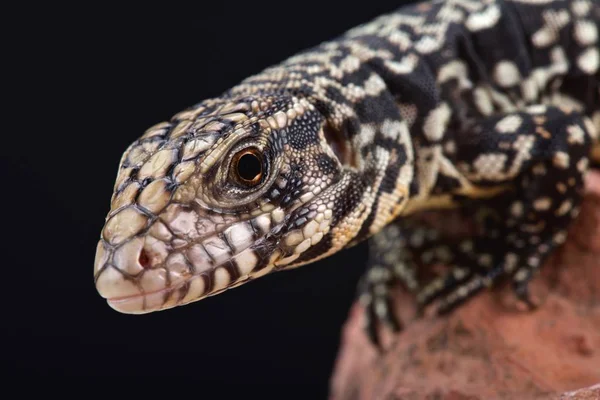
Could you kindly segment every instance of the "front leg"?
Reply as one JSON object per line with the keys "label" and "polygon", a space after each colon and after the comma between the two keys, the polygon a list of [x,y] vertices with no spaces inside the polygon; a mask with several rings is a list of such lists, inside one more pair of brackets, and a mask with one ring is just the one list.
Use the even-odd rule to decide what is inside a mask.
{"label": "front leg", "polygon": [[365,310],[365,330],[371,341],[375,344],[379,344],[378,331],[380,325],[393,331],[397,332],[401,330],[403,325],[396,315],[392,300],[391,291],[395,285],[400,284],[412,294],[418,293],[420,289],[418,272],[420,267],[442,264],[447,264],[453,261],[454,254],[453,250],[455,246],[444,233],[421,220],[406,218],[400,218],[369,239],[369,250],[368,269],[359,282],[359,299]]}
{"label": "front leg", "polygon": [[412,243],[417,245],[437,239],[437,233],[424,227],[409,227],[399,221],[388,226],[369,240],[369,252],[368,269],[359,282],[359,298],[366,311],[365,320],[365,330],[373,343],[379,343],[377,330],[380,322],[394,331],[400,331],[401,323],[397,318],[391,301],[390,290],[394,284],[400,282],[410,291],[414,293],[418,288],[414,250],[408,244],[413,237]]}
{"label": "front leg", "polygon": [[[527,111],[493,118],[482,123],[477,130],[482,140],[474,142],[480,154],[470,157],[470,168],[466,169],[466,175],[481,184],[495,182],[506,183],[505,177],[515,176],[512,190],[491,201],[494,208],[498,210],[498,218],[488,218],[480,235],[464,242],[456,266],[447,274],[426,285],[417,296],[422,307],[439,300],[438,313],[447,313],[486,287],[490,287],[505,277],[510,278],[518,297],[531,306],[535,306],[528,293],[528,283],[552,251],[566,240],[568,228],[578,213],[583,187],[583,177],[587,169],[593,126],[586,118],[574,113],[565,112],[557,108],[537,106]],[[462,150],[470,150],[469,145],[465,144]],[[482,152],[482,144],[489,148]]]}

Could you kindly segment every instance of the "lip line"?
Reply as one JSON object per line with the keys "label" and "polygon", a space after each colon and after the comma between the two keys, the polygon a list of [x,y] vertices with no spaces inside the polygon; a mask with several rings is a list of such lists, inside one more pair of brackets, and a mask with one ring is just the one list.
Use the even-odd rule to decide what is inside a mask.
{"label": "lip line", "polygon": [[202,275],[200,274],[195,274],[176,285],[163,288],[148,292],[142,292],[144,293],[116,297],[106,298],[108,302],[115,303],[120,303],[128,301],[146,297],[152,295],[162,293],[173,290],[177,290],[183,285],[195,277]]}

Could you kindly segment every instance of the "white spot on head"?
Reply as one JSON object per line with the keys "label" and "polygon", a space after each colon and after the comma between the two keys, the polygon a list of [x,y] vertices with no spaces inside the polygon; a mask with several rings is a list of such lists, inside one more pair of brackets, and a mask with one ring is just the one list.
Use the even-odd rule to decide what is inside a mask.
{"label": "white spot on head", "polygon": [[532,172],[536,175],[545,175],[547,174],[547,170],[546,165],[540,162],[540,163],[535,164],[532,168]]}
{"label": "white spot on head", "polygon": [[566,241],[567,237],[567,233],[564,231],[560,231],[554,235],[553,240],[556,244],[562,244]]}
{"label": "white spot on head", "polygon": [[254,219],[254,223],[260,230],[263,234],[269,232],[271,224],[271,220],[270,219],[267,215],[263,214]]}
{"label": "white spot on head", "polygon": [[538,247],[538,251],[542,254],[548,253],[550,251],[550,247],[546,244],[540,244]]}
{"label": "white spot on head", "polygon": [[517,272],[514,276],[514,278],[515,280],[520,282],[525,280],[527,278],[528,274],[526,270],[522,268],[517,271]]}
{"label": "white spot on head", "polygon": [[576,165],[577,169],[579,172],[583,173],[587,170],[589,165],[589,161],[588,158],[584,157],[578,161]]}
{"label": "white spot on head", "polygon": [[398,46],[401,51],[406,51],[412,44],[410,36],[405,32],[395,30],[388,35],[388,40],[392,43]]}
{"label": "white spot on head", "polygon": [[409,125],[407,126],[412,126],[417,116],[417,109],[415,105],[414,104],[400,103],[398,105],[401,117]]}
{"label": "white spot on head", "polygon": [[170,283],[171,285],[175,285],[185,280],[189,276],[191,271],[185,258],[182,253],[175,253],[170,256],[167,260],[166,264],[166,268],[168,272]]}
{"label": "white spot on head", "polygon": [[463,89],[468,89],[472,87],[472,82],[468,78],[468,72],[466,64],[462,61],[455,60],[443,65],[439,70],[437,78],[439,83],[444,83],[452,79],[458,80],[459,87]]}
{"label": "white spot on head", "polygon": [[485,267],[491,267],[493,262],[493,259],[491,255],[489,254],[483,254],[479,256],[478,261],[479,264]]}
{"label": "white spot on head", "polygon": [[503,169],[507,160],[507,155],[500,153],[491,153],[487,154],[483,154],[478,156],[473,165],[480,179],[495,180],[503,179],[504,175]]}
{"label": "white spot on head", "polygon": [[288,246],[294,246],[298,244],[304,240],[304,236],[300,230],[296,230],[292,231],[286,235],[285,244]]}
{"label": "white spot on head", "polygon": [[505,263],[504,270],[507,272],[511,272],[516,268],[519,258],[515,253],[507,253],[505,257]]}
{"label": "white spot on head", "polygon": [[570,163],[570,158],[568,153],[562,152],[556,152],[554,156],[552,161],[554,166],[562,169],[566,169],[569,167]]}
{"label": "white spot on head", "polygon": [[230,249],[228,245],[222,240],[217,237],[212,237],[203,242],[204,247],[208,254],[214,259],[216,264],[220,264],[228,259],[230,255]]}
{"label": "white spot on head", "polygon": [[309,238],[311,237],[318,231],[319,223],[313,220],[308,223],[304,226],[303,231],[302,231],[305,238]]}
{"label": "white spot on head", "polygon": [[572,210],[573,206],[573,202],[570,200],[565,200],[556,211],[556,215],[559,216],[563,216],[565,215]]}
{"label": "white spot on head", "polygon": [[316,232],[311,238],[311,245],[314,245],[320,241],[323,237],[324,236],[322,232]]}
{"label": "white spot on head", "polygon": [[431,141],[436,141],[441,140],[446,130],[451,114],[451,110],[447,103],[442,103],[436,108],[432,110],[426,118],[423,128],[426,137]]}
{"label": "white spot on head", "polygon": [[398,121],[386,119],[383,123],[381,127],[381,132],[383,136],[389,138],[393,140],[397,140],[399,136],[402,131],[407,129],[405,121]]}
{"label": "white spot on head", "polygon": [[184,160],[188,160],[195,157],[200,153],[209,149],[216,141],[218,137],[216,134],[205,134],[201,136],[186,143],[183,154],[182,159]]}
{"label": "white spot on head", "polygon": [[552,62],[551,68],[552,75],[560,74],[568,72],[569,67],[569,60],[563,48],[558,45],[551,50],[550,54]]}
{"label": "white spot on head", "polygon": [[372,96],[377,96],[386,89],[386,85],[382,78],[376,74],[372,74],[364,83],[364,89],[366,94]]}
{"label": "white spot on head", "polygon": [[375,306],[375,311],[378,317],[381,318],[385,318],[388,312],[387,305],[382,301],[376,301]]}
{"label": "white spot on head", "polygon": [[457,267],[452,270],[452,274],[456,280],[461,280],[465,278],[468,270],[464,268],[461,268]]}
{"label": "white spot on head", "polygon": [[520,73],[516,64],[510,61],[500,61],[496,66],[494,73],[494,78],[497,84],[502,87],[512,87],[516,85],[520,82],[521,78]]}
{"label": "white spot on head", "polygon": [[595,141],[600,139],[600,111],[598,111],[593,114],[591,119],[589,118],[584,118],[584,124],[588,134]]}
{"label": "white spot on head", "polygon": [[531,114],[543,114],[547,112],[547,108],[546,105],[541,104],[538,104],[529,106],[526,108],[526,112],[530,113]]}
{"label": "white spot on head", "polygon": [[562,10],[556,11],[551,9],[543,12],[543,16],[545,23],[543,27],[532,35],[532,43],[537,47],[541,48],[546,47],[554,43],[558,40],[558,33],[563,27],[567,25],[570,20],[570,16],[567,10]]}
{"label": "white spot on head", "polygon": [[571,7],[574,14],[581,17],[586,16],[589,12],[591,8],[591,2],[588,0],[577,0],[572,3]]}
{"label": "white spot on head", "polygon": [[185,304],[197,299],[204,294],[205,286],[203,278],[200,276],[194,276],[189,282],[189,286],[188,291],[184,298],[182,299],[180,304]]}
{"label": "white spot on head", "polygon": [[294,252],[296,254],[300,254],[304,252],[311,246],[311,242],[310,238],[303,240],[295,249]]}
{"label": "white spot on head", "polygon": [[386,66],[394,73],[399,75],[403,75],[412,73],[416,67],[418,63],[419,59],[416,54],[410,54],[405,56],[398,62],[386,60]]}
{"label": "white spot on head", "polygon": [[235,262],[239,271],[242,276],[249,274],[252,270],[257,264],[258,258],[253,250],[247,249],[234,257]]}
{"label": "white spot on head", "polygon": [[245,249],[252,244],[253,238],[253,232],[248,222],[244,222],[233,225],[225,230],[224,234],[236,253],[237,253]]}
{"label": "white spot on head", "polygon": [[480,113],[484,115],[489,115],[493,113],[494,107],[492,103],[491,97],[488,91],[482,87],[478,87],[474,89],[473,94],[475,105]]}
{"label": "white spot on head", "polygon": [[552,205],[552,201],[549,197],[545,197],[543,198],[539,198],[535,200],[533,204],[534,208],[538,211],[545,211],[549,209]]}
{"label": "white spot on head", "polygon": [[353,137],[353,146],[358,149],[362,149],[365,146],[373,143],[373,140],[375,136],[376,130],[373,124],[365,124],[361,126],[360,133]]}
{"label": "white spot on head", "polygon": [[351,73],[357,71],[360,67],[360,59],[357,57],[353,55],[349,55],[343,59],[340,63],[340,67],[343,72],[347,73]]}
{"label": "white spot on head", "polygon": [[528,76],[530,77],[523,79],[521,86],[522,93],[525,100],[529,102],[534,102],[539,94],[539,88],[532,76]]}
{"label": "white spot on head", "polygon": [[271,216],[272,219],[275,224],[282,222],[285,217],[285,215],[284,211],[280,208],[276,208],[276,209],[272,211]]}
{"label": "white spot on head", "polygon": [[279,111],[273,115],[274,118],[277,123],[278,127],[281,129],[285,128],[285,127],[287,124],[287,116],[284,112],[280,111]]}
{"label": "white spot on head", "polygon": [[527,259],[528,265],[532,267],[536,267],[539,265],[540,261],[541,260],[537,257],[532,256]]}
{"label": "white spot on head", "polygon": [[522,123],[521,117],[517,115],[509,115],[498,122],[495,127],[498,132],[503,133],[514,133],[518,130]]}
{"label": "white spot on head", "polygon": [[577,59],[577,64],[580,69],[585,73],[591,75],[595,74],[598,70],[600,66],[600,54],[598,48],[591,47],[580,54]]}
{"label": "white spot on head", "polygon": [[228,271],[223,267],[220,267],[215,270],[214,275],[214,284],[212,290],[215,291],[225,288],[230,281],[230,276]]}
{"label": "white spot on head", "polygon": [[574,33],[575,38],[581,46],[586,46],[594,44],[598,39],[598,31],[596,25],[591,21],[586,20],[576,21]]}
{"label": "white spot on head", "polygon": [[301,254],[293,254],[290,256],[288,256],[275,261],[274,265],[278,266],[282,266],[290,264],[296,260],[299,256]]}
{"label": "white spot on head", "polygon": [[465,253],[471,253],[473,250],[473,241],[469,240],[465,240],[460,243],[460,250]]}
{"label": "white spot on head", "polygon": [[212,261],[210,257],[204,249],[202,245],[198,244],[195,244],[187,250],[186,254],[188,259],[193,265],[196,273],[200,273],[212,268]]}
{"label": "white spot on head", "polygon": [[568,143],[571,144],[584,144],[585,134],[585,133],[582,128],[578,125],[571,125],[567,127],[568,139]]}
{"label": "white spot on head", "polygon": [[440,49],[442,42],[430,36],[423,36],[420,40],[415,43],[415,49],[421,53],[426,54],[431,53]]}
{"label": "white spot on head", "polygon": [[533,34],[532,38],[532,42],[536,47],[541,48],[547,47],[555,42],[557,38],[556,33],[546,27],[544,27]]}
{"label": "white spot on head", "polygon": [[473,13],[468,17],[466,22],[466,26],[471,32],[475,32],[493,27],[499,20],[501,16],[500,10],[497,4],[492,4],[483,11],[478,13]]}
{"label": "white spot on head", "polygon": [[511,205],[511,213],[514,217],[518,217],[517,218],[522,216],[524,212],[524,207],[522,202],[517,202],[519,201],[515,202]]}
{"label": "white spot on head", "polygon": [[172,205],[168,207],[166,212],[163,217],[172,232],[177,235],[192,238],[198,237],[198,231],[196,225],[198,221],[198,215],[193,211],[186,211],[182,210],[176,205]]}
{"label": "white spot on head", "polygon": [[460,287],[458,289],[456,293],[457,293],[458,297],[463,298],[467,296],[469,292],[468,287],[469,287],[468,282],[467,284]]}

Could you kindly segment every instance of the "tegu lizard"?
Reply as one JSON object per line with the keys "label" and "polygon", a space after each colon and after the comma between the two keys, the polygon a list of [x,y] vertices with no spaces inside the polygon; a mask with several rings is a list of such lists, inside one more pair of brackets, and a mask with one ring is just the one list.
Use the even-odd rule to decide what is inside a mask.
{"label": "tegu lizard", "polygon": [[[389,286],[401,282],[414,293],[421,308],[434,302],[440,314],[448,311],[483,290],[500,282],[511,281],[518,298],[532,305],[527,286],[550,254],[566,240],[568,227],[579,212],[584,175],[600,157],[600,53],[599,46],[600,2],[589,0],[439,0],[408,5],[295,55],[248,78],[214,98],[207,99],[150,128],[127,148],[121,159],[108,214],[97,248],[94,272],[95,286],[112,308],[124,313],[146,313],[195,302],[273,272],[310,264],[369,239],[370,268],[362,282],[361,291],[373,337],[378,320],[398,329],[389,301]],[[486,209],[476,234],[466,239],[454,240],[406,222],[418,212],[449,208]],[[452,267],[447,273],[426,283],[417,280],[416,268],[440,262]]]}

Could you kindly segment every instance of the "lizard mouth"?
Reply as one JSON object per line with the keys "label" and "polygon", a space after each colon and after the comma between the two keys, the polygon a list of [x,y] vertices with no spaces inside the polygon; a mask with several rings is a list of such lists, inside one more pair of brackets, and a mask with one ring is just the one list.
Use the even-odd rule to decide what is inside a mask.
{"label": "lizard mouth", "polygon": [[270,272],[279,253],[266,251],[262,244],[265,236],[278,221],[282,211],[261,214],[248,220],[218,225],[187,211],[179,211],[174,218],[156,221],[147,231],[116,246],[112,246],[103,239],[99,241],[96,253],[95,272],[96,289],[115,311],[130,314],[141,314],[166,309],[196,301],[242,284],[253,278]]}
{"label": "lizard mouth", "polygon": [[[107,302],[111,308],[122,313],[131,314],[143,314],[155,311],[168,309],[177,306],[186,304],[203,299],[206,297],[220,293],[229,287],[218,288],[210,292],[206,292],[206,289],[209,285],[207,275],[196,275],[177,285],[146,293],[117,297],[107,298]],[[236,281],[236,286],[250,279],[248,275],[245,279]]]}
{"label": "lizard mouth", "polygon": [[[201,273],[191,274],[179,279],[175,277],[164,287],[154,290],[146,290],[144,286],[151,287],[164,284],[162,277],[155,278],[153,282],[148,279],[144,281],[143,276],[131,282],[137,287],[137,293],[111,295],[105,296],[110,307],[119,312],[129,314],[143,314],[167,309],[197,301],[220,293],[228,289],[236,287],[256,277],[261,276],[271,271],[273,267],[268,265],[258,271],[252,270],[258,265],[258,260],[254,254],[254,250],[248,248],[223,264],[216,266],[211,266]],[[97,285],[99,292],[103,293],[102,286]],[[145,281],[145,285],[140,284]]]}

